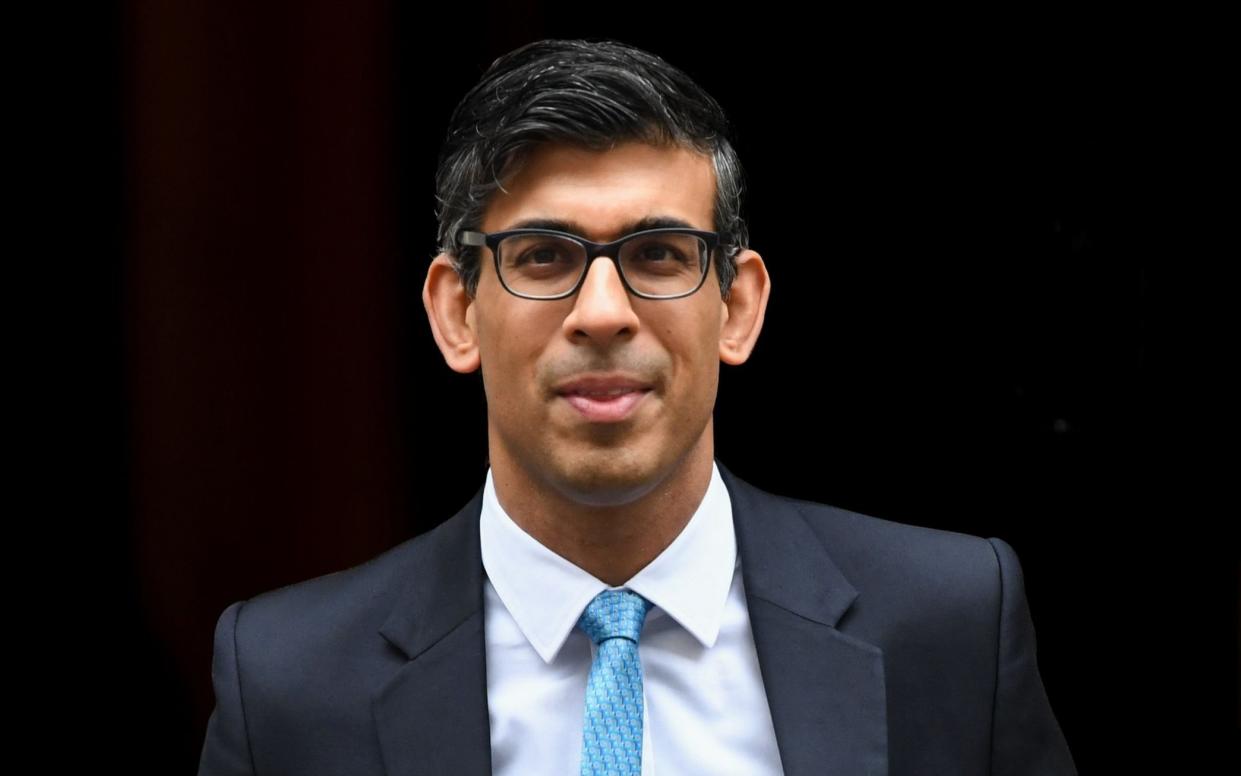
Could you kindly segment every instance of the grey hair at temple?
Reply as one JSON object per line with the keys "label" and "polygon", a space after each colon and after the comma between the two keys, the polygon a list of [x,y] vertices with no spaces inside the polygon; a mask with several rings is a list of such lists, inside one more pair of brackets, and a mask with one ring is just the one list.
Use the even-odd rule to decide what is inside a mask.
{"label": "grey hair at temple", "polygon": [[602,151],[625,141],[637,140],[658,145],[680,145],[711,156],[716,176],[713,230],[720,233],[722,247],[714,263],[724,300],[736,275],[735,256],[748,246],[748,231],[741,214],[744,172],[730,139],[731,128],[719,104],[683,72],[650,53],[617,41],[544,40],[529,43],[497,59],[453,111],[437,165],[436,186],[439,252],[449,254],[470,298],[475,296],[480,275],[480,247],[459,245],[456,237],[462,228],[479,229],[490,196],[519,170],[528,153],[544,142],[557,142]]}

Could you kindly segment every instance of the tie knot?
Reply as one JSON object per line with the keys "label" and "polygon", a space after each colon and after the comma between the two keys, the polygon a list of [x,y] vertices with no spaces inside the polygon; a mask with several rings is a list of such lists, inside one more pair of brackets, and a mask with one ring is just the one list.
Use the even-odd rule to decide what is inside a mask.
{"label": "tie knot", "polygon": [[610,638],[623,637],[637,643],[647,614],[653,604],[641,596],[627,589],[620,590],[604,590],[589,603],[578,621],[578,626],[597,645]]}

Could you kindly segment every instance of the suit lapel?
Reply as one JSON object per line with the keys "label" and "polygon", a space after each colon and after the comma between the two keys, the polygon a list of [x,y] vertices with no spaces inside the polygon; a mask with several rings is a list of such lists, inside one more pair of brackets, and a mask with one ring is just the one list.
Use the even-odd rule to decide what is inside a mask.
{"label": "suit lapel", "polygon": [[887,773],[887,741],[885,679],[881,649],[842,632],[835,627],[858,594],[839,569],[791,501],[769,494],[737,478],[716,460],[718,468],[730,494],[750,621],[784,770],[789,776],[804,774],[863,774],[881,776]]}
{"label": "suit lapel", "polygon": [[483,570],[479,540],[479,519],[483,492],[482,488],[456,516],[415,541],[410,562],[401,569],[410,579],[380,633],[405,658],[375,695],[372,706],[388,776],[413,776],[417,774],[491,774],[491,756],[482,599]]}

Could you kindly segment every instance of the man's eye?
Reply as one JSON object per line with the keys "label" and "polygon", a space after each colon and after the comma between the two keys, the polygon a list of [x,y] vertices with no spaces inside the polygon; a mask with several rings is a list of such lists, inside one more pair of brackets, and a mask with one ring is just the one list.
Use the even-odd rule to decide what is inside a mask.
{"label": "man's eye", "polygon": [[517,261],[518,264],[525,264],[529,263],[538,264],[548,264],[565,259],[564,251],[554,246],[543,246],[545,247],[533,248],[523,253]]}
{"label": "man's eye", "polygon": [[660,263],[671,262],[686,263],[686,256],[674,246],[660,243],[652,243],[642,247],[638,254],[638,258],[643,262],[650,263]]}

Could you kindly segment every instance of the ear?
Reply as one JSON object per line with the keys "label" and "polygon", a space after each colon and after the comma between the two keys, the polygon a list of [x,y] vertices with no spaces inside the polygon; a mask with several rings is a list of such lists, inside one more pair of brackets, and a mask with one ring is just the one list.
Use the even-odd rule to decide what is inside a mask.
{"label": "ear", "polygon": [[432,262],[428,270],[422,296],[434,338],[449,367],[460,373],[468,373],[478,370],[480,363],[474,299],[470,298],[448,254],[442,252]]}
{"label": "ear", "polygon": [[728,298],[721,301],[723,312],[720,331],[719,350],[721,361],[731,365],[739,365],[747,360],[755,345],[761,330],[770,291],[770,280],[761,256],[755,251],[746,249],[737,255],[737,274],[730,288]]}

